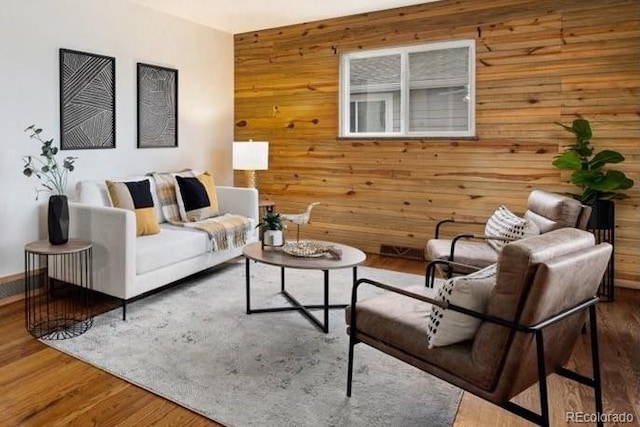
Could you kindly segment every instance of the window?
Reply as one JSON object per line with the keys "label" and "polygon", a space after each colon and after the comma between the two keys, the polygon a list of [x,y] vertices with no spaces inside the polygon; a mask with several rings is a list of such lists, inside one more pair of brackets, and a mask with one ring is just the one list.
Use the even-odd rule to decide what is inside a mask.
{"label": "window", "polygon": [[464,40],[415,46],[357,52],[345,54],[341,56],[340,107],[340,135],[344,137],[391,137],[406,136],[447,137],[474,136],[475,130],[474,104],[475,40]]}
{"label": "window", "polygon": [[350,103],[350,116],[349,120],[351,133],[376,132],[388,132],[392,131],[393,115],[392,104],[393,106],[393,95],[390,93],[373,93],[371,94],[355,94],[351,96]]}

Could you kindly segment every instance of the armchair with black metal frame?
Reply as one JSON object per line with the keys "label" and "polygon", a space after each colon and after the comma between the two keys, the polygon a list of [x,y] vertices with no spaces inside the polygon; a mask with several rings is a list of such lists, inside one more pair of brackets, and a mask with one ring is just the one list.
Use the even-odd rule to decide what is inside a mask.
{"label": "armchair with black metal frame", "polygon": [[[594,388],[597,414],[603,414],[603,406],[598,353],[597,326],[595,304],[599,301],[595,294],[612,252],[611,245],[603,243],[596,246],[592,234],[581,230],[567,228],[506,245],[500,255],[495,284],[483,313],[436,298],[433,290],[418,288],[402,289],[365,278],[359,279],[353,287],[351,304],[347,309],[346,318],[350,337],[347,380],[347,397],[352,391],[355,343],[364,343],[438,377],[532,422],[544,426],[550,425],[549,400],[546,377],[554,373]],[[424,303],[481,320],[473,339],[441,347],[430,348],[427,344],[427,330],[424,319]],[[592,364],[592,378],[564,368],[584,324],[587,311],[589,317]],[[511,402],[513,397],[537,382],[540,396],[540,413]],[[358,301],[358,290],[362,285],[372,286],[385,290],[385,294]]]}
{"label": "armchair with black metal frame", "polygon": [[[496,262],[500,251],[498,245],[489,244],[490,241],[501,241],[507,243],[516,239],[501,236],[489,236],[483,233],[459,232],[448,238],[443,237],[444,226],[474,225],[479,226],[485,225],[485,222],[450,219],[445,219],[437,222],[435,229],[434,238],[429,240],[425,248],[425,258],[430,261],[439,259],[453,261],[463,265],[473,266],[477,269],[485,267]],[[534,224],[541,234],[561,228],[570,227],[585,230],[591,213],[591,208],[572,198],[559,194],[534,189],[529,195],[527,201],[527,209],[521,217]],[[467,274],[475,270],[461,267],[457,269],[441,269],[444,277],[450,277],[456,274]]]}

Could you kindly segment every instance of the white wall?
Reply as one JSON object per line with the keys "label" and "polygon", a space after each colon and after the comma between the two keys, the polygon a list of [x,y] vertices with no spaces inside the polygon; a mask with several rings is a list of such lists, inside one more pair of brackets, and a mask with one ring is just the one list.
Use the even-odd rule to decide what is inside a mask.
{"label": "white wall", "polygon": [[[79,157],[76,163],[77,169],[71,174],[67,193],[71,196],[76,181],[81,179],[115,177],[190,167],[211,170],[218,184],[231,185],[233,178],[231,167],[231,142],[233,138],[233,36],[121,0],[2,0],[0,8],[0,278],[23,271],[23,246],[27,242],[46,237],[46,233],[38,232],[38,204],[46,203],[47,196],[35,201],[36,179],[22,176],[22,157],[27,154],[39,154],[39,144],[29,140],[23,129],[33,123],[44,129],[43,134],[59,143],[59,47],[116,57],[116,149],[62,151],[63,156],[71,155]],[[179,148],[136,149],[136,62],[144,62],[179,69]]]}

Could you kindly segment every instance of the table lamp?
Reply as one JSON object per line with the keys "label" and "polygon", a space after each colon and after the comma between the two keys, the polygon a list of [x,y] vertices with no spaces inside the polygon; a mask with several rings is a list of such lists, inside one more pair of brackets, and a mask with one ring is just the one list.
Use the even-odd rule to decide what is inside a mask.
{"label": "table lamp", "polygon": [[237,142],[233,142],[233,170],[246,170],[247,183],[249,187],[257,188],[257,179],[256,170],[268,170],[268,142],[264,141],[241,141]]}

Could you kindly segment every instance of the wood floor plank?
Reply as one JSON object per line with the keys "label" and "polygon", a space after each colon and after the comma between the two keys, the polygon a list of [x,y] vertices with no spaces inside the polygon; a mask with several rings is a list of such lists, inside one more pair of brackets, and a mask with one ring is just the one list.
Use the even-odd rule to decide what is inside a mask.
{"label": "wood floor plank", "polygon": [[[218,426],[219,424],[165,399],[51,348],[31,337],[24,329],[23,303],[19,301],[0,306],[0,380],[0,425],[41,426],[85,426],[89,425],[106,426]],[[640,291],[619,289],[614,303],[602,303],[598,305],[598,319],[605,414],[628,412],[634,416],[634,425],[640,425],[640,313]],[[593,390],[552,374],[548,381],[551,406],[551,425],[566,425],[566,411],[579,411],[590,413],[594,411]],[[475,396],[465,393],[456,416],[454,426],[527,426],[531,424]],[[380,268],[423,275],[425,266],[424,262],[369,254],[367,265]],[[568,366],[587,375],[591,375],[591,361],[589,349],[589,334],[579,337]],[[535,386],[518,395],[513,401],[537,411],[539,404],[537,390]],[[113,300],[104,299],[98,302],[101,311],[117,306]],[[627,426],[631,424],[606,424]]]}

